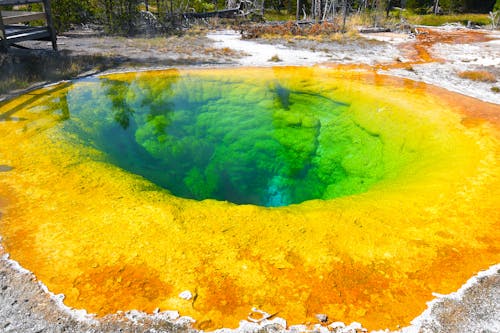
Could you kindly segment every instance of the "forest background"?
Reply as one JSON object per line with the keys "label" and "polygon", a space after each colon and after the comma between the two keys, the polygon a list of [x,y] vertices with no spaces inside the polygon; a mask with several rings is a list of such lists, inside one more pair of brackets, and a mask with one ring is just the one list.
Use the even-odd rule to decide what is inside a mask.
{"label": "forest background", "polygon": [[[500,0],[145,0],[52,0],[51,4],[56,30],[62,32],[67,30],[74,25],[97,24],[103,27],[106,33],[126,35],[141,33],[138,22],[144,19],[144,12],[150,13],[159,27],[161,32],[166,33],[177,29],[182,23],[186,13],[200,13],[232,8],[249,9],[260,13],[260,20],[265,13],[265,19],[289,21],[288,20],[309,18],[317,22],[330,20],[336,16],[370,15],[374,12],[384,13],[388,18],[391,14],[399,18],[406,18],[411,21],[412,17],[424,15],[433,16],[433,19],[417,23],[438,25],[443,21],[435,17],[443,15],[470,13],[483,14],[500,11]],[[479,24],[488,24],[488,16],[480,16],[458,17],[463,21],[472,21]],[[39,8],[29,8],[35,11]]]}

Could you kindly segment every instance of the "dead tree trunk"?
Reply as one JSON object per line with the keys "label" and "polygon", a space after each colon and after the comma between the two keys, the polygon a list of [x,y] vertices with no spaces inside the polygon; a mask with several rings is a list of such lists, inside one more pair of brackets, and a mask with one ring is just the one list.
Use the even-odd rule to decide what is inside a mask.
{"label": "dead tree trunk", "polygon": [[337,6],[337,1],[335,0],[325,0],[325,1],[322,13],[322,20],[324,21],[329,19],[333,20],[334,16],[335,18],[335,13]]}
{"label": "dead tree trunk", "polygon": [[343,15],[343,20],[342,29],[342,33],[345,33],[346,31],[346,22],[348,10],[348,5],[347,0],[343,0],[343,9],[342,7]]}
{"label": "dead tree trunk", "polygon": [[324,7],[322,15],[322,21],[324,21],[326,17],[327,11],[328,13],[329,2],[330,1],[326,0],[324,4]]}
{"label": "dead tree trunk", "polygon": [[362,11],[366,11],[366,10],[368,6],[368,0],[362,0],[361,3],[358,8],[358,13],[361,13]]}
{"label": "dead tree trunk", "polygon": [[435,15],[436,13],[436,16],[439,12],[439,0],[435,0],[434,2],[433,11]]}

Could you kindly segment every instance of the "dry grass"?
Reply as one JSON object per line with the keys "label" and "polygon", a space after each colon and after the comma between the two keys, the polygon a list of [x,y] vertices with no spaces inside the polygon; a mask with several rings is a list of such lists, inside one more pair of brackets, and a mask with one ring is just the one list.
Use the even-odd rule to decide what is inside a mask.
{"label": "dry grass", "polygon": [[353,31],[357,31],[360,26],[371,26],[383,24],[386,16],[377,12],[373,12],[371,13],[359,13],[353,14],[349,16],[346,22],[346,32]]}
{"label": "dry grass", "polygon": [[239,57],[245,54],[242,54],[244,53],[232,49],[227,47],[221,48],[210,47],[207,47],[203,49],[204,50],[199,51],[205,55],[209,55],[215,57],[228,57],[230,58],[235,57]]}
{"label": "dry grass", "polygon": [[67,55],[63,52],[57,53],[48,52],[40,53],[20,52],[16,53],[4,54],[0,56],[0,95],[18,89],[22,89],[30,86],[36,83],[50,81],[48,82],[74,78],[87,71],[99,71],[116,66],[113,60],[99,55],[77,56],[71,56]]}
{"label": "dry grass", "polygon": [[462,71],[464,72],[459,72],[458,75],[460,78],[467,79],[469,80],[482,82],[493,83],[497,81],[495,75],[487,71]]}
{"label": "dry grass", "polygon": [[96,73],[113,68],[128,68],[150,66],[165,66],[190,65],[204,63],[212,63],[229,62],[244,55],[244,53],[228,48],[215,48],[210,41],[199,30],[192,33],[178,36],[146,38],[140,37],[94,37],[68,38],[63,40],[62,50],[57,53],[46,50],[13,50],[8,54],[0,54],[0,98],[16,90],[25,88],[42,83],[77,78],[80,74],[92,72]]}
{"label": "dry grass", "polygon": [[[207,55],[214,57],[239,57],[243,55],[242,53],[234,50],[227,47],[223,48],[218,48],[212,47],[210,41],[203,35],[207,32],[202,33],[197,30],[192,33],[187,33],[181,36],[158,37],[150,38],[134,37],[136,38],[127,38],[119,37],[118,38],[127,48],[129,54],[131,51],[139,53],[143,51],[156,51],[166,54],[173,53],[187,57]],[[115,56],[118,54],[109,54],[109,56]],[[118,52],[122,49],[118,48]]]}
{"label": "dry grass", "polygon": [[325,39],[340,32],[341,27],[337,23],[326,22],[314,24],[298,24],[294,21],[289,21],[282,24],[259,24],[248,26],[242,28],[244,38],[248,39],[257,38],[265,38],[269,39],[278,37],[289,38]]}
{"label": "dry grass", "polygon": [[27,87],[30,85],[30,80],[26,77],[8,77],[1,80],[0,81],[0,94],[6,93],[6,92]]}
{"label": "dry grass", "polygon": [[120,41],[124,44],[131,47],[135,47],[147,50],[160,48],[164,47],[169,44],[169,39],[175,39],[178,37],[169,37],[167,38],[163,37],[141,38],[134,38],[116,37],[116,39]]}
{"label": "dry grass", "polygon": [[283,23],[273,22],[265,24],[257,24],[242,26],[237,29],[243,31],[243,38],[251,39],[256,38],[272,39],[283,38],[289,42],[294,39],[298,39],[313,40],[319,42],[341,41],[359,39],[359,33],[358,31],[360,26],[365,26],[372,25],[374,20],[372,16],[365,14],[355,14],[349,16],[344,27],[341,15],[336,15],[333,19],[329,17],[329,21],[324,21],[320,23],[306,24],[299,24],[293,20],[287,21]]}

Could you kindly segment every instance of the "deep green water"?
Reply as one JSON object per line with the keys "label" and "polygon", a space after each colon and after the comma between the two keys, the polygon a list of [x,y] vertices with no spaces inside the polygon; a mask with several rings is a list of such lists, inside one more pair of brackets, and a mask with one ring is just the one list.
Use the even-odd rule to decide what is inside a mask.
{"label": "deep green water", "polygon": [[75,85],[64,98],[69,114],[63,128],[79,141],[91,145],[104,153],[106,161],[146,178],[177,196],[199,200],[210,198],[241,204],[253,204],[265,206],[283,206],[313,199],[328,199],[366,191],[373,184],[383,177],[383,146],[379,136],[368,133],[351,119],[348,105],[309,91],[295,91],[274,81],[257,84],[244,80],[232,79],[222,80],[205,76],[187,75],[173,75],[168,77],[154,78],[140,77],[129,82],[107,78],[93,79],[83,84]]}

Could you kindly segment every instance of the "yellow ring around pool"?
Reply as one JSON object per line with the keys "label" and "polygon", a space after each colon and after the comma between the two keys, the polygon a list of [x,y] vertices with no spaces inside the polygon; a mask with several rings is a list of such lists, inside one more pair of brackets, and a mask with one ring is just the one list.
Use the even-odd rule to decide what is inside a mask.
{"label": "yellow ring around pool", "polygon": [[[33,272],[52,292],[66,294],[65,304],[102,315],[122,310],[176,310],[197,320],[197,327],[207,329],[236,326],[255,307],[287,319],[289,324],[316,322],[315,314],[326,313],[330,320],[357,321],[370,329],[393,328],[406,325],[424,310],[433,293],[448,293],[458,289],[469,277],[499,261],[500,176],[500,106],[482,102],[420,83],[363,72],[348,72],[318,68],[282,68],[278,69],[199,70],[185,71],[196,75],[239,75],[248,81],[277,78],[301,85],[343,98],[351,105],[350,111],[360,124],[375,131],[384,128],[385,137],[405,135],[409,146],[426,151],[425,158],[376,184],[365,193],[329,200],[314,200],[286,207],[269,208],[209,200],[197,201],[178,198],[156,188],[143,178],[101,161],[102,152],[69,141],[56,130],[59,116],[49,112],[48,98],[72,89],[73,85],[59,85],[29,93],[0,106],[0,165],[9,166],[0,172],[0,231],[6,251],[24,267]],[[115,80],[131,80],[140,75],[162,76],[165,72],[111,74]],[[382,112],[389,112],[402,128],[387,128]],[[187,289],[196,297],[186,300],[177,295]],[[348,97],[343,90],[353,92],[356,98]]]}

